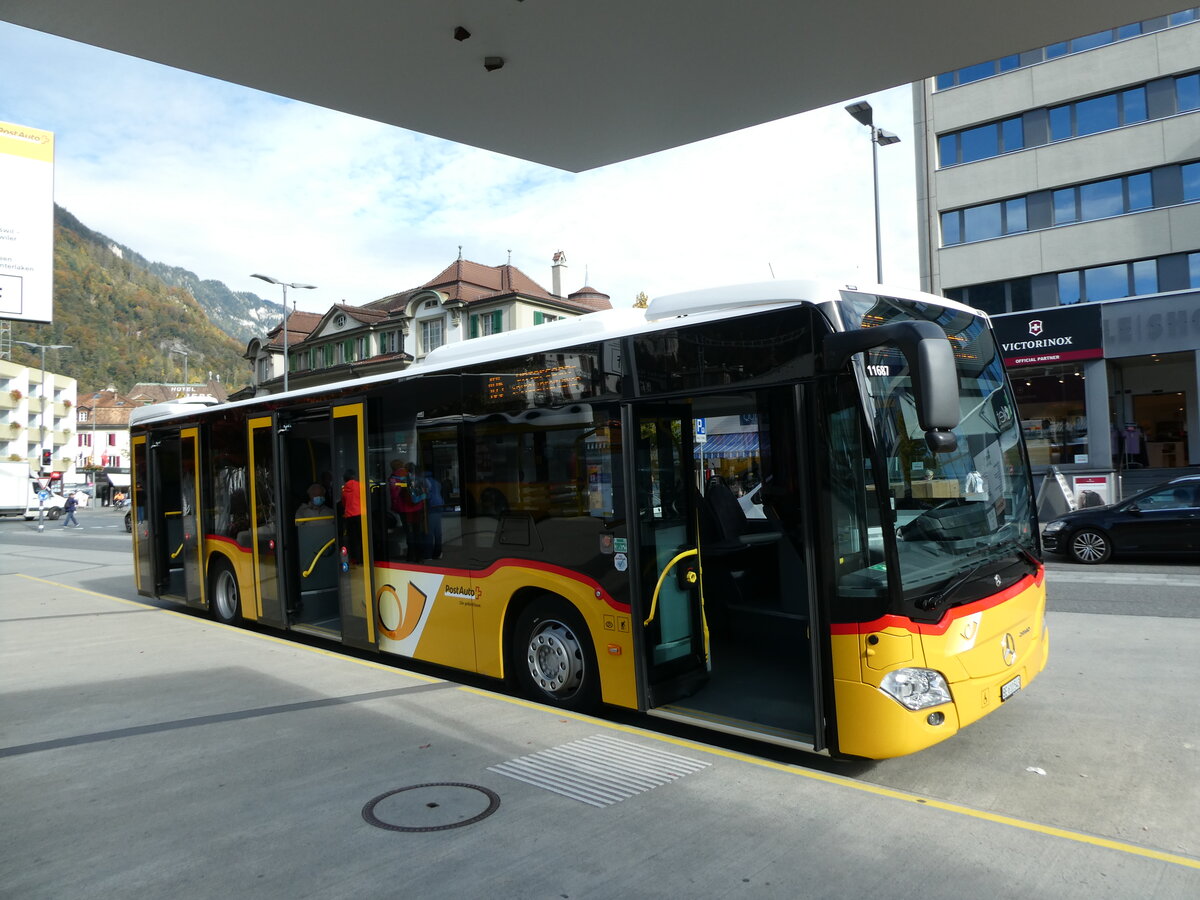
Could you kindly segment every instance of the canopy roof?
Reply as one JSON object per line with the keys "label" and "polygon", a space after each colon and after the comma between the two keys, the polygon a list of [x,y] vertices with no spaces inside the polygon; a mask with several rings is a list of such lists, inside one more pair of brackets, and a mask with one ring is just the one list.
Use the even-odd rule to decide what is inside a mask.
{"label": "canopy roof", "polygon": [[13,23],[247,86],[563,169],[582,171],[842,101],[956,68],[1177,10],[1183,0],[1091,0],[1086,3],[1047,3],[1042,0],[958,0],[841,0],[837,3],[808,0],[526,0],[354,0],[206,0],[200,3],[165,3],[160,0],[4,0],[0,17]]}

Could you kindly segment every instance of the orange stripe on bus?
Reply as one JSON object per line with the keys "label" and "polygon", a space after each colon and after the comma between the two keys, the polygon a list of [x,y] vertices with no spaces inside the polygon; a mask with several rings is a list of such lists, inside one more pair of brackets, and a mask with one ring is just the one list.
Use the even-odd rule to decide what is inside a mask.
{"label": "orange stripe on bus", "polygon": [[830,634],[841,635],[864,634],[891,628],[897,628],[924,635],[943,635],[956,620],[999,606],[1032,587],[1040,587],[1044,582],[1044,567],[1040,566],[1036,575],[1029,575],[1005,590],[969,604],[953,608],[936,623],[920,623],[904,616],[889,614],[869,622],[857,623],[835,623],[830,626]]}

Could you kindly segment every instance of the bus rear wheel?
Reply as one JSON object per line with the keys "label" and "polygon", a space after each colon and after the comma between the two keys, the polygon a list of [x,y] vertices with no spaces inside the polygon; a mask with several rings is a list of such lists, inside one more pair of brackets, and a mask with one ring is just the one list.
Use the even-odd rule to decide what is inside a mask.
{"label": "bus rear wheel", "polygon": [[595,708],[599,701],[598,669],[590,635],[579,613],[565,601],[552,597],[543,597],[536,600],[521,613],[516,625],[513,644],[513,663],[519,683],[526,694],[535,700],[565,709],[587,711]]}
{"label": "bus rear wheel", "polygon": [[240,593],[236,576],[230,564],[224,560],[214,560],[211,566],[210,591],[210,603],[213,616],[218,622],[229,625],[237,625],[240,621]]}

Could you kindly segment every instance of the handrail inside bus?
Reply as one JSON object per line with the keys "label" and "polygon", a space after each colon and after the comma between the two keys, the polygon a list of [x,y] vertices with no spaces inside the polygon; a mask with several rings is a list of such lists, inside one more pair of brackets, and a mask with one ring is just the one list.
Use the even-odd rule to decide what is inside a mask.
{"label": "handrail inside bus", "polygon": [[661,588],[668,573],[679,561],[685,558],[698,555],[698,549],[694,548],[689,550],[681,552],[671,559],[663,570],[660,575],[653,594],[651,608],[648,615],[643,624],[647,627],[655,616],[658,600],[660,594]]}
{"label": "handrail inside bus", "polygon": [[332,538],[318,550],[307,570],[302,573],[302,577],[308,578],[314,570],[318,561],[324,554],[326,550],[330,549],[336,542],[336,538]]}

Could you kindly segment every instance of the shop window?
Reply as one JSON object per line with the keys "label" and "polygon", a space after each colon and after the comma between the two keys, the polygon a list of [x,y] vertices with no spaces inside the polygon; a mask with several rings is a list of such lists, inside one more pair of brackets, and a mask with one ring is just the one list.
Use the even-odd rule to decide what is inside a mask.
{"label": "shop window", "polygon": [[1155,468],[1183,466],[1187,464],[1186,451],[1187,433],[1184,392],[1133,395],[1134,431],[1127,430],[1121,434],[1124,439],[1119,448],[1122,452],[1121,462],[1128,468],[1145,467]]}
{"label": "shop window", "polygon": [[1087,420],[1084,396],[1085,378],[1076,367],[1068,365],[1014,370],[1010,373],[1031,463],[1036,466],[1073,464],[1087,461]]}

